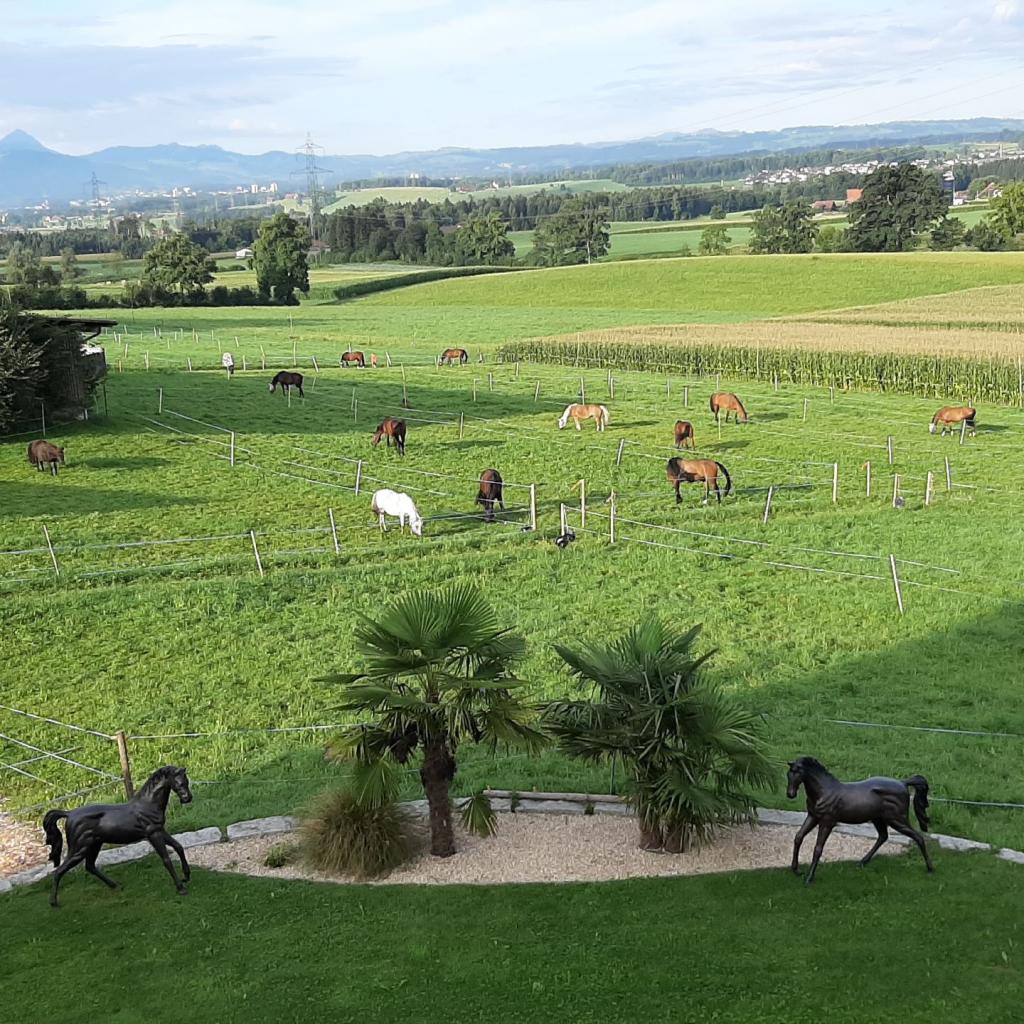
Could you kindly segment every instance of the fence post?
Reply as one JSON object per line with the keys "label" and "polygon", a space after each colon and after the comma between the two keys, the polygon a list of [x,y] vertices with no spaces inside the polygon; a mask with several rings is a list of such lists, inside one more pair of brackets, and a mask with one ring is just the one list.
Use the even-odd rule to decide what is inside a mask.
{"label": "fence post", "polygon": [[360,490],[360,486],[362,473],[363,464],[363,460],[357,460],[357,467],[355,487],[355,494],[358,495]]}
{"label": "fence post", "polygon": [[892,508],[897,508],[897,499],[899,495],[899,488],[900,478],[899,474],[894,474],[893,484]]}
{"label": "fence post", "polygon": [[620,440],[616,457],[616,466],[621,465],[625,443],[625,439],[620,439]]}
{"label": "fence post", "polygon": [[960,445],[963,445],[965,437],[966,425],[966,419],[961,421],[961,426],[959,442]]}
{"label": "fence post", "polygon": [[287,404],[288,408],[292,407],[291,406],[291,389],[289,386],[286,390]]}
{"label": "fence post", "polygon": [[560,503],[560,535],[564,536],[567,531],[567,522],[566,507],[564,503]]}
{"label": "fence post", "polygon": [[519,378],[519,373],[520,365],[518,361],[516,361],[515,366],[515,379],[518,380]]}
{"label": "fence post", "polygon": [[488,376],[489,391],[493,391],[494,389],[493,377],[493,373],[489,371]]}
{"label": "fence post", "polygon": [[890,565],[899,612],[902,616],[904,613],[904,607],[900,583],[898,576],[895,556],[890,553]]}
{"label": "fence post", "polygon": [[477,401],[477,389],[478,379],[474,377],[472,388],[472,401],[475,402]]}
{"label": "fence post", "polygon": [[53,566],[56,577],[60,578],[60,570],[58,562],[51,540],[47,526],[44,523],[42,527]]}
{"label": "fence post", "polygon": [[387,367],[392,367],[392,361],[389,353],[385,351],[386,363]]}
{"label": "fence post", "polygon": [[460,411],[459,418],[459,440],[463,439],[464,431],[464,413]]}
{"label": "fence post", "polygon": [[832,489],[832,499],[833,503],[838,503],[839,474],[838,469],[838,462],[833,462]]}
{"label": "fence post", "polygon": [[319,367],[315,355],[312,355],[311,358],[315,372],[319,373]]}
{"label": "fence post", "polygon": [[807,398],[804,398],[803,403],[803,414],[802,421],[806,423],[808,410],[809,401]]}
{"label": "fence post", "polygon": [[150,357],[148,351],[144,353],[145,367],[147,371],[150,369]]}
{"label": "fence post", "polygon": [[354,398],[352,411],[353,415],[353,422],[357,421],[358,415],[358,400]]}
{"label": "fence post", "polygon": [[585,479],[582,479],[578,482],[580,495],[580,520],[581,528],[585,529],[586,523],[586,486]]}
{"label": "fence post", "polygon": [[133,799],[135,792],[131,772],[130,762],[128,750],[127,739],[123,730],[119,730],[115,735],[118,751],[123,783],[126,795],[129,800]]}
{"label": "fence post", "polygon": [[716,375],[716,391],[720,391],[721,385],[721,375],[719,371]]}
{"label": "fence post", "polygon": [[894,452],[893,437],[888,434],[886,442],[889,466],[894,464]]}
{"label": "fence post", "polygon": [[256,562],[261,579],[265,574],[256,539],[255,531],[251,529],[249,532]]}
{"label": "fence post", "polygon": [[261,369],[265,371],[266,369],[266,355],[261,345]]}
{"label": "fence post", "polygon": [[684,386],[684,408],[688,408],[688,390],[689,392],[688,386]]}
{"label": "fence post", "polygon": [[530,524],[531,530],[536,530],[537,522],[536,499],[536,485],[531,482],[530,487],[529,511],[530,517]]}
{"label": "fence post", "polygon": [[580,379],[580,400],[581,404],[586,404],[585,397],[585,384],[584,379],[582,376]]}
{"label": "fence post", "polygon": [[933,493],[933,475],[932,471],[928,471],[926,480],[925,503],[926,506],[930,505]]}
{"label": "fence post", "polygon": [[187,367],[189,372],[193,372],[192,360],[191,362],[191,357],[187,357]]}
{"label": "fence post", "polygon": [[834,385],[830,385],[830,403],[834,404],[834,389],[835,391]]}
{"label": "fence post", "polygon": [[616,505],[616,495],[612,490],[609,501],[610,505],[609,522],[609,543],[615,545]]}
{"label": "fence post", "polygon": [[871,475],[871,463],[869,461],[865,463],[866,479],[866,497],[870,498],[871,494],[871,484],[872,480]]}
{"label": "fence post", "polygon": [[329,508],[328,510],[330,526],[333,540],[334,549],[336,554],[340,554],[340,548],[333,509]]}
{"label": "fence post", "polygon": [[534,396],[534,400],[535,404],[539,399],[540,389],[540,383],[539,379],[536,383]]}
{"label": "fence post", "polygon": [[246,357],[243,353],[242,360],[242,367],[244,373],[247,369],[247,362]]}
{"label": "fence post", "polygon": [[762,521],[763,525],[767,524],[771,507],[772,500],[774,489],[774,485],[770,485],[767,492]]}
{"label": "fence post", "polygon": [[671,383],[670,378],[666,378],[666,398],[670,400],[671,396]]}
{"label": "fence post", "polygon": [[230,434],[230,464],[233,468],[235,464],[235,433],[233,430]]}
{"label": "fence post", "polygon": [[944,457],[944,462],[946,485],[946,490],[951,491],[951,469],[948,457]]}

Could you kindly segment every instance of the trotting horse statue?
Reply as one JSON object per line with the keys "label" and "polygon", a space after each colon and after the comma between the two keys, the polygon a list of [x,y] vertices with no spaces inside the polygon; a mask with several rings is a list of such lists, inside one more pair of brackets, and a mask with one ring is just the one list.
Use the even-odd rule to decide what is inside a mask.
{"label": "trotting horse statue", "polygon": [[[70,811],[54,810],[44,815],[43,824],[51,861],[55,866],[50,904],[58,907],[58,890],[61,878],[69,870],[84,861],[86,870],[114,889],[119,885],[96,866],[96,859],[104,843],[124,844],[146,839],[161,858],[180,895],[187,894],[185,884],[191,877],[183,847],[165,829],[166,808],[170,792],[174,791],[183,805],[193,800],[185,768],[166,766],[155,771],[131,800],[122,804],[101,804],[87,805]],[[57,821],[67,819],[65,827],[68,849],[66,859],[61,863],[63,841]],[[183,881],[178,878],[167,848],[175,850],[181,862]]]}
{"label": "trotting horse statue", "polygon": [[915,775],[903,780],[881,777],[872,777],[855,783],[843,783],[830,774],[821,763],[811,757],[803,757],[789,763],[787,793],[790,799],[796,798],[800,785],[804,786],[807,799],[807,815],[794,840],[792,871],[799,874],[799,852],[803,839],[817,826],[818,832],[811,865],[806,880],[807,885],[812,883],[825,844],[836,823],[855,824],[871,822],[879,835],[873,847],[859,862],[865,866],[888,839],[888,826],[912,839],[921,851],[928,871],[934,871],[923,836],[911,827],[909,820],[910,797],[909,788],[914,788],[913,804],[916,816],[923,832],[928,830],[928,782],[922,775]]}

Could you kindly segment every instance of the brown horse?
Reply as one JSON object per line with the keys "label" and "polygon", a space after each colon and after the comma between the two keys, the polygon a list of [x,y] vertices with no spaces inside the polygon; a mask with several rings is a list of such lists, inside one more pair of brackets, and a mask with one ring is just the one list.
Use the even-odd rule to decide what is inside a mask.
{"label": "brown horse", "polygon": [[399,454],[404,456],[406,432],[406,424],[404,420],[386,417],[379,425],[372,439],[372,446],[378,446],[382,437],[386,438],[386,444],[390,448],[393,439]]}
{"label": "brown horse", "polygon": [[725,411],[725,421],[728,422],[729,412],[733,413],[735,422],[739,422],[741,416],[744,423],[748,423],[748,415],[738,396],[733,393],[715,392],[710,399],[710,407],[717,423],[720,412]]}
{"label": "brown horse", "polygon": [[675,425],[674,432],[675,444],[676,448],[682,448],[687,446],[687,440],[691,449],[695,449],[695,442],[694,431],[692,423],[688,421],[678,420]]}
{"label": "brown horse", "polygon": [[297,387],[300,397],[304,398],[303,385],[304,378],[302,374],[297,372],[281,371],[274,376],[269,386],[269,392],[273,394],[279,384],[284,394],[288,393],[291,387]]}
{"label": "brown horse", "polygon": [[461,364],[466,364],[469,360],[468,352],[464,349],[460,348],[451,348],[444,351],[439,358],[439,363],[446,365],[450,365],[456,361]]}
{"label": "brown horse", "polygon": [[347,351],[341,355],[339,362],[340,366],[344,368],[353,363],[360,367],[366,367],[365,358],[363,352],[359,351]]}
{"label": "brown horse", "polygon": [[609,412],[605,406],[594,404],[574,404],[567,406],[558,422],[559,429],[564,429],[570,418],[574,421],[577,432],[581,430],[580,421],[590,418],[594,418],[598,431],[604,431],[609,420]]}
{"label": "brown horse", "polygon": [[56,476],[58,472],[58,464],[65,464],[64,448],[56,446],[45,440],[35,440],[28,445],[28,461],[40,471],[44,470],[44,465],[48,465],[52,475]]}
{"label": "brown horse", "polygon": [[971,436],[975,436],[975,427],[976,409],[972,407],[943,407],[933,416],[928,431],[933,434],[940,428],[940,436],[944,435],[947,429],[952,433],[954,428],[964,422],[969,429]]}
{"label": "brown horse", "polygon": [[677,504],[681,503],[680,485],[684,483],[703,482],[705,487],[704,505],[708,503],[710,491],[713,487],[719,504],[722,497],[718,483],[719,471],[724,475],[726,484],[725,493],[726,498],[731,491],[731,480],[727,470],[721,463],[707,459],[691,460],[672,458],[667,463],[666,473],[668,481],[674,484]]}
{"label": "brown horse", "polygon": [[503,481],[501,475],[495,468],[485,469],[481,475],[479,483],[479,491],[475,503],[481,505],[485,510],[485,522],[494,522],[494,503],[500,505],[502,512],[506,511],[503,502]]}

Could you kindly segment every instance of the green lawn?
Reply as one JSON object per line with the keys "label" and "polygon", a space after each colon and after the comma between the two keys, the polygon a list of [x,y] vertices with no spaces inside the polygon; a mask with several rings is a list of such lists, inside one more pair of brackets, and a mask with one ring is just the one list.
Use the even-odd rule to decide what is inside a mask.
{"label": "green lawn", "polygon": [[333,886],[195,872],[189,896],[177,898],[157,859],[110,870],[126,887],[114,893],[79,871],[67,877],[59,912],[48,908],[43,886],[0,897],[0,930],[11,938],[4,949],[4,1018],[13,1022],[141,1021],[174,1024],[184,1015],[197,1022],[336,1020],[388,1024],[396,1020],[462,1022],[702,1024],[710,1019],[725,1024],[873,1024],[891,1013],[909,1024],[981,1020],[994,1024],[1019,1021],[1022,969],[1024,870],[990,858],[944,855],[928,877],[915,857],[885,858],[867,868],[826,863],[811,891],[785,871],[599,884],[441,887]]}

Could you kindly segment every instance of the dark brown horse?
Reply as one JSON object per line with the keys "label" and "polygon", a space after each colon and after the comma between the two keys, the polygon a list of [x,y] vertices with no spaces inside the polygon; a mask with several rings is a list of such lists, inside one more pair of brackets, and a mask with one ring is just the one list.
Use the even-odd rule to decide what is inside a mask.
{"label": "dark brown horse", "polygon": [[460,348],[451,348],[444,351],[439,358],[439,362],[445,365],[450,365],[456,361],[461,364],[466,364],[469,360],[468,352],[464,349]]}
{"label": "dark brown horse", "polygon": [[719,471],[724,475],[726,484],[724,495],[727,497],[731,491],[731,480],[727,470],[721,463],[707,459],[689,460],[678,458],[670,458],[667,463],[666,472],[668,481],[674,484],[677,504],[681,503],[680,485],[684,483],[703,482],[705,487],[704,505],[708,503],[710,490],[714,489],[719,504],[722,498],[718,483]]}
{"label": "dark brown horse", "polygon": [[721,412],[725,411],[725,421],[728,422],[729,412],[733,413],[735,423],[739,422],[741,416],[744,423],[748,423],[748,415],[738,396],[732,393],[716,392],[710,397],[710,408],[717,422]]}
{"label": "dark brown horse", "polygon": [[374,447],[378,446],[382,437],[386,438],[386,444],[390,449],[393,439],[400,455],[404,455],[406,432],[406,424],[404,420],[387,417],[379,424],[371,442]]}
{"label": "dark brown horse", "polygon": [[56,446],[45,440],[35,440],[28,445],[28,461],[40,471],[43,471],[44,467],[48,465],[52,475],[56,476],[58,472],[58,464],[65,464],[64,448]]}
{"label": "dark brown horse", "polygon": [[360,351],[347,351],[341,355],[339,362],[341,367],[346,367],[353,363],[360,367],[365,367],[366,363],[364,353]]}
{"label": "dark brown horse", "polygon": [[919,848],[929,872],[934,870],[922,835],[912,828],[909,822],[910,797],[909,788],[914,790],[913,802],[914,810],[922,831],[928,831],[928,781],[918,774],[902,780],[883,777],[873,777],[854,783],[843,783],[830,774],[821,763],[811,757],[802,757],[789,763],[787,797],[795,799],[802,784],[807,798],[807,815],[794,840],[792,870],[798,874],[800,845],[807,834],[817,827],[818,832],[810,870],[806,879],[807,884],[812,883],[825,843],[837,823],[854,824],[873,823],[878,835],[876,842],[860,863],[866,865],[888,838],[888,826],[912,839]]}
{"label": "dark brown horse", "polygon": [[676,448],[680,448],[687,447],[687,441],[689,449],[695,449],[695,442],[694,431],[692,423],[687,421],[678,420],[675,425],[674,432],[675,444]]}
{"label": "dark brown horse", "polygon": [[501,512],[506,511],[503,502],[503,481],[501,475],[496,469],[491,468],[483,471],[480,478],[478,495],[475,503],[481,505],[485,510],[485,522],[494,522],[494,506],[496,502],[501,508]]}
{"label": "dark brown horse", "polygon": [[302,374],[297,372],[281,371],[274,376],[269,386],[269,392],[273,394],[279,384],[284,394],[287,394],[292,386],[297,387],[300,397],[304,397],[303,384],[304,378]]}
{"label": "dark brown horse", "polygon": [[975,436],[976,418],[976,409],[972,407],[943,407],[933,416],[929,428],[929,432],[934,434],[939,427],[940,436],[945,434],[947,429],[952,433],[954,428],[965,422],[971,436]]}

